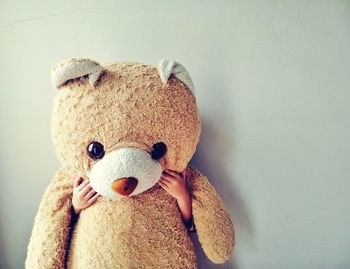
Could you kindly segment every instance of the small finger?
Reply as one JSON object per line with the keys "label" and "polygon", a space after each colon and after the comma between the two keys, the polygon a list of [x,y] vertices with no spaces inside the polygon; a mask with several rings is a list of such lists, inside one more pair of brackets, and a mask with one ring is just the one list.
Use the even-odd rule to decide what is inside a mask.
{"label": "small finger", "polygon": [[78,187],[84,179],[81,177],[77,177],[74,181],[74,188]]}
{"label": "small finger", "polygon": [[180,175],[175,171],[169,170],[165,170],[166,173],[174,177],[178,177]]}
{"label": "small finger", "polygon": [[164,182],[164,180],[159,180],[158,183],[161,187],[166,188],[164,187],[168,187],[167,183]]}
{"label": "small finger", "polygon": [[101,195],[97,193],[89,199],[88,202],[90,204],[94,203]]}
{"label": "small finger", "polygon": [[89,199],[95,194],[96,194],[96,191],[93,189],[92,189],[83,197],[88,200]]}
{"label": "small finger", "polygon": [[171,182],[171,181],[175,179],[175,178],[170,175],[166,174],[162,174],[161,178],[165,179],[166,180]]}
{"label": "small finger", "polygon": [[162,174],[172,176],[177,176],[170,170],[163,170]]}
{"label": "small finger", "polygon": [[167,178],[163,176],[162,176],[160,180],[165,184],[168,185],[172,183],[172,179]]}
{"label": "small finger", "polygon": [[161,182],[169,187],[171,185],[171,181],[163,177],[160,179]]}
{"label": "small finger", "polygon": [[170,178],[177,180],[175,179],[180,179],[183,177],[176,172],[172,171],[169,172],[168,172],[165,174],[169,176],[167,177],[172,177]]}
{"label": "small finger", "polygon": [[83,181],[84,182],[80,184],[77,188],[78,191],[80,191],[86,186],[88,186],[86,185],[90,182],[89,179],[87,179]]}
{"label": "small finger", "polygon": [[85,196],[91,189],[92,191],[92,186],[90,185],[88,185],[84,187],[80,192],[82,195],[83,196]]}

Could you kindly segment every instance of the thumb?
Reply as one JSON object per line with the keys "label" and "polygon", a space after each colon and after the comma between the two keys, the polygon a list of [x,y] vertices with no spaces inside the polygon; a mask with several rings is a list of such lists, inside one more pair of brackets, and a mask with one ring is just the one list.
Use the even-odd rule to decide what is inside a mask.
{"label": "thumb", "polygon": [[78,187],[82,182],[84,179],[81,177],[77,177],[74,182],[74,187]]}
{"label": "thumb", "polygon": [[188,175],[188,171],[187,167],[181,172],[183,173],[181,173],[184,180],[187,180]]}

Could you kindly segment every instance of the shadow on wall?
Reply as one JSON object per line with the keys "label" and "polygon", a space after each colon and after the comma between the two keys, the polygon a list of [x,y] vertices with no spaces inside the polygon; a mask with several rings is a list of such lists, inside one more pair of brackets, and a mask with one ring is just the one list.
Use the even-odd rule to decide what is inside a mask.
{"label": "shadow on wall", "polygon": [[232,158],[234,148],[233,145],[233,134],[221,129],[212,122],[208,122],[202,119],[202,132],[196,153],[190,162],[201,171],[207,177],[218,193],[223,198],[226,209],[230,212],[234,225],[236,237],[236,244],[233,255],[229,261],[222,265],[213,264],[205,255],[201,247],[196,234],[191,236],[195,246],[198,259],[199,268],[213,269],[215,268],[236,269],[235,254],[240,243],[243,239],[245,245],[251,245],[254,237],[254,233],[251,221],[246,207],[237,187],[235,185],[235,179],[231,177],[229,171],[233,167]]}

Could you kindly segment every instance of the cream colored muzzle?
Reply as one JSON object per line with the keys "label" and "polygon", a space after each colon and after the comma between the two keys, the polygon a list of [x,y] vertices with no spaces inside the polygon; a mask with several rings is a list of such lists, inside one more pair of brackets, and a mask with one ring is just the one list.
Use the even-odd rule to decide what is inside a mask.
{"label": "cream colored muzzle", "polygon": [[150,154],[141,149],[133,147],[128,147],[115,150],[107,154],[100,160],[95,163],[92,167],[89,174],[90,184],[94,190],[103,196],[116,200],[126,196],[136,195],[154,186],[161,176],[162,171],[162,167],[158,161],[152,159]]}

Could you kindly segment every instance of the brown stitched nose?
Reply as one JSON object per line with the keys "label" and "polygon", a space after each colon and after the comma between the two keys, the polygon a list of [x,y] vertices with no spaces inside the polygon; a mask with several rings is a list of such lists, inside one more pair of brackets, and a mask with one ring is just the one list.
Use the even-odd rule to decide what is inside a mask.
{"label": "brown stitched nose", "polygon": [[125,196],[129,196],[135,189],[138,183],[138,181],[136,178],[132,177],[125,177],[117,179],[113,182],[111,188],[116,192],[121,195]]}

